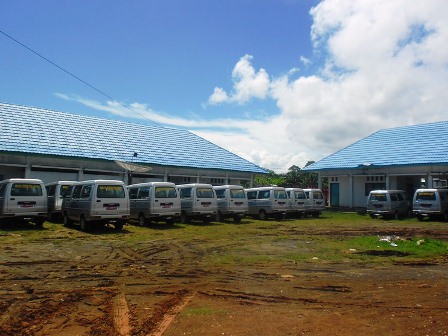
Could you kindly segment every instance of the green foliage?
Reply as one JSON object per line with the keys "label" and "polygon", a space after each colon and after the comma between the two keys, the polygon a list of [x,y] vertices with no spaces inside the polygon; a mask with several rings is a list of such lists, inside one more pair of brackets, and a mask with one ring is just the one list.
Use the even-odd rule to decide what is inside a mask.
{"label": "green foliage", "polygon": [[[270,169],[268,174],[258,175],[255,176],[254,183],[255,186],[270,186],[275,185],[285,187],[312,188],[317,188],[318,184],[318,174],[310,172],[303,172],[300,167],[294,165],[289,168],[287,173],[282,174],[278,174],[271,170]],[[306,166],[312,163],[312,161],[309,161]]]}

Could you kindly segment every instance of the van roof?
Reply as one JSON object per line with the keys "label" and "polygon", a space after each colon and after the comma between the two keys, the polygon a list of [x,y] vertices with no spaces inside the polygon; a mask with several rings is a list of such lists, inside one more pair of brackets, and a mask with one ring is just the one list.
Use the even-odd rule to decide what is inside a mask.
{"label": "van roof", "polygon": [[175,186],[175,184],[171,182],[168,182],[157,181],[153,182],[146,182],[135,184],[129,185],[128,188],[132,187],[136,187],[153,186]]}
{"label": "van roof", "polygon": [[30,182],[39,183],[43,183],[42,180],[38,179],[34,179],[20,178],[9,178],[11,179],[6,179],[2,181],[0,181],[0,183],[15,182]]}
{"label": "van roof", "polygon": [[370,191],[371,194],[378,193],[397,193],[395,192],[405,193],[405,191],[401,190],[374,190]]}
{"label": "van roof", "polygon": [[192,183],[190,184],[184,184],[176,185],[176,187],[184,188],[189,187],[209,187],[213,188],[214,187],[210,184],[200,183]]}
{"label": "van roof", "polygon": [[243,189],[245,188],[240,185],[222,185],[218,186],[213,186],[214,189]]}

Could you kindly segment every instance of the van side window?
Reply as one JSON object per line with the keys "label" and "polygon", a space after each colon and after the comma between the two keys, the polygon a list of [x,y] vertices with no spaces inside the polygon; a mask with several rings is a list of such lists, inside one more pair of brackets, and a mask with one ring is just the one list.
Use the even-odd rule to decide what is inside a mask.
{"label": "van side window", "polygon": [[441,201],[447,201],[448,197],[447,193],[445,192],[440,192],[440,195]]}
{"label": "van side window", "polygon": [[225,189],[221,189],[219,190],[215,190],[217,197],[218,198],[225,198]]}
{"label": "van side window", "polygon": [[405,194],[403,193],[399,193],[397,194],[398,198],[399,201],[403,201],[406,200]]}
{"label": "van side window", "polygon": [[6,188],[6,184],[1,184],[0,187],[0,198],[3,198],[4,196],[4,195]]}
{"label": "van side window", "polygon": [[270,190],[265,190],[267,191],[259,191],[258,198],[259,199],[265,199],[270,197]]}
{"label": "van side window", "polygon": [[182,188],[184,189],[180,189],[180,197],[183,198],[191,198],[191,188]]}
{"label": "van side window", "polygon": [[40,184],[24,183],[15,183],[12,185],[11,192],[11,196],[42,196],[42,188]]}
{"label": "van side window", "polygon": [[85,185],[82,189],[81,193],[80,198],[86,199],[90,198],[91,191],[92,189],[92,185]]}
{"label": "van side window", "polygon": [[390,196],[391,201],[398,201],[398,197],[396,193],[391,193]]}
{"label": "van side window", "polygon": [[137,199],[138,188],[130,188],[129,191],[129,198],[132,199]]}
{"label": "van side window", "polygon": [[248,191],[247,194],[247,198],[250,199],[256,199],[257,193],[256,191]]}
{"label": "van side window", "polygon": [[139,189],[138,195],[138,199],[148,199],[150,194],[150,187],[143,187]]}
{"label": "van side window", "polygon": [[80,198],[81,188],[82,190],[82,185],[79,185],[75,186],[73,193],[73,196],[71,197],[76,198]]}

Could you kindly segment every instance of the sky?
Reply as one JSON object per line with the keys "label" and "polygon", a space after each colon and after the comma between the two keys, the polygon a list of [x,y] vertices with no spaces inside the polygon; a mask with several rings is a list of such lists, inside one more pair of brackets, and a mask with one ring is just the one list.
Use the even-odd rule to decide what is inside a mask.
{"label": "sky", "polygon": [[0,102],[158,126],[186,129],[264,168],[283,174],[293,165],[303,168],[309,161],[317,161],[381,129],[448,120],[448,1],[442,0],[134,0],[127,1],[108,0],[1,0],[0,5]]}

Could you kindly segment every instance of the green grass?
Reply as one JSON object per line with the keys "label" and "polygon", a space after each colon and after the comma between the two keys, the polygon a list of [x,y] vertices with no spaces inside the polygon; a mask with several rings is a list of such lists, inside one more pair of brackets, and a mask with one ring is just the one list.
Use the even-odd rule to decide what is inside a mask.
{"label": "green grass", "polygon": [[[191,245],[204,250],[203,262],[213,265],[257,265],[265,263],[276,263],[321,262],[336,263],[340,262],[369,263],[426,260],[433,260],[448,254],[448,245],[446,241],[431,239],[431,233],[439,232],[444,233],[448,228],[446,223],[426,221],[420,222],[413,218],[399,221],[376,219],[352,213],[325,212],[321,218],[312,218],[278,221],[273,220],[263,221],[247,218],[239,224],[232,222],[204,224],[200,222],[194,222],[188,225],[184,224],[168,225],[164,223],[156,224],[146,227],[127,225],[122,232],[116,232],[112,228],[96,230],[92,233],[85,233],[76,228],[66,228],[61,224],[45,223],[43,229],[36,229],[33,225],[15,227],[13,226],[0,230],[0,240],[4,243],[30,243],[44,240],[57,244],[74,239],[93,240],[107,244],[136,245],[150,241],[172,240],[179,244]],[[379,241],[385,234],[400,237],[392,242],[398,246],[392,246],[390,242]],[[418,236],[413,232],[421,232]]]}

